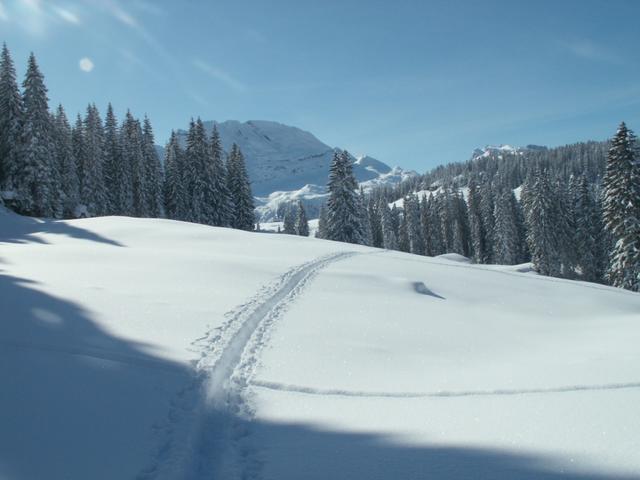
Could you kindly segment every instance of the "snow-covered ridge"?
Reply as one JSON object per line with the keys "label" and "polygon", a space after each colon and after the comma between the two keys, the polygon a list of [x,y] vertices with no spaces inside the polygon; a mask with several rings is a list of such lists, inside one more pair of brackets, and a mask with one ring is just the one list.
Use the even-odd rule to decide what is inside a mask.
{"label": "snow-covered ridge", "polygon": [[472,152],[471,160],[475,160],[490,157],[496,157],[501,158],[506,155],[521,155],[527,151],[542,150],[546,150],[547,147],[535,145],[528,145],[524,147],[516,147],[506,144],[500,145],[488,145],[483,148],[477,148]]}

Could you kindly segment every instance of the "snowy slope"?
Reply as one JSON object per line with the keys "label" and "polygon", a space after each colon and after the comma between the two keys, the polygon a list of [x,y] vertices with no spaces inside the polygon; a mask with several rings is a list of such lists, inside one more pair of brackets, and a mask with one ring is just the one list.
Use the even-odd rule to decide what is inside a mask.
{"label": "snowy slope", "polygon": [[455,259],[422,257],[294,236],[242,232],[170,221],[113,217],[61,222],[27,219],[0,211],[0,426],[0,479],[250,478],[255,479],[417,479],[428,478],[569,479],[640,478],[640,413],[639,295],[597,285],[540,277],[508,267],[473,266]]}
{"label": "snowy slope", "polygon": [[[269,210],[269,197],[277,192],[284,202],[289,196],[298,199],[303,196],[299,191],[308,186],[313,190],[324,189],[328,178],[329,168],[335,149],[323,143],[310,133],[297,128],[270,121],[255,121],[241,122],[230,120],[223,122],[205,121],[206,130],[210,133],[215,123],[220,134],[222,144],[225,151],[229,151],[234,142],[239,145],[245,157],[254,195],[258,197],[258,203],[263,208],[258,212],[263,222],[270,221],[276,217],[275,213]],[[368,156],[354,158],[354,173],[358,181],[362,183],[365,189],[377,184],[394,184],[416,173],[396,167],[392,168],[380,161]],[[179,131],[182,141],[186,142],[186,131]],[[313,205],[313,198],[308,204]]]}

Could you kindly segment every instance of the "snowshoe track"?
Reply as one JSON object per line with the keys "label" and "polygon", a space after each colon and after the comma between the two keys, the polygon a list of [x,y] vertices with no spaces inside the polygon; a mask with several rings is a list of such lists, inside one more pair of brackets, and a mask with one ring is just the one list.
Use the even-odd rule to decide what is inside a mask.
{"label": "snowshoe track", "polygon": [[274,323],[296,299],[320,270],[337,261],[356,255],[356,252],[341,252],[321,257],[293,268],[265,287],[245,303],[228,312],[224,323],[193,342],[192,346],[200,351],[200,358],[195,364],[195,374],[192,383],[178,394],[172,403],[167,421],[160,428],[162,440],[152,464],[138,475],[138,479],[174,479],[235,478],[250,479],[259,478],[261,466],[257,453],[246,439],[249,434],[245,420],[250,420],[253,414],[249,399],[248,388],[259,359],[259,354],[268,339],[268,332]]}

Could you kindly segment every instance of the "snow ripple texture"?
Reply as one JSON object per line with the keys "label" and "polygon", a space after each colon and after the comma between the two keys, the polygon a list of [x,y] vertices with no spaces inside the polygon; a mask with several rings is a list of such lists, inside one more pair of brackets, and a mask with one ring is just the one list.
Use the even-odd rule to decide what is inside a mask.
{"label": "snow ripple texture", "polygon": [[248,440],[247,422],[253,415],[248,389],[262,348],[266,344],[271,326],[295,300],[320,270],[337,261],[353,256],[356,252],[341,252],[322,257],[293,268],[265,287],[245,303],[228,312],[224,323],[193,342],[193,347],[200,351],[200,359],[196,362],[194,380],[173,400],[166,423],[158,428],[158,435],[162,440],[151,465],[138,475],[138,479],[188,479],[233,478],[252,479],[260,477],[261,464],[258,453]]}

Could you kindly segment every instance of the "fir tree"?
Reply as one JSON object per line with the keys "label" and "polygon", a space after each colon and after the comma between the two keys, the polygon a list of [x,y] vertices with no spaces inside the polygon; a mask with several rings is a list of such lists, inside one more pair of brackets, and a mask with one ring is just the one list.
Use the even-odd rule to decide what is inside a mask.
{"label": "fir tree", "polygon": [[21,212],[31,215],[52,217],[59,207],[54,204],[56,197],[54,190],[58,188],[55,184],[54,172],[55,156],[54,143],[52,137],[52,124],[48,108],[47,90],[44,83],[44,79],[37,65],[35,57],[32,53],[29,58],[27,73],[23,85],[24,122],[22,126],[20,150],[16,160],[13,182],[17,192],[18,206]]}
{"label": "fir tree", "polygon": [[495,227],[494,236],[495,244],[493,249],[494,253],[494,261],[499,264],[510,265],[518,263],[520,250],[520,241],[517,223],[516,212],[516,199],[512,191],[509,190],[498,197],[495,207]]}
{"label": "fir tree", "polygon": [[309,236],[309,228],[308,221],[305,209],[303,204],[300,200],[297,207],[297,213],[295,229],[296,234],[300,236],[307,237]]}
{"label": "fir tree", "polygon": [[253,230],[255,219],[253,197],[247,172],[244,157],[239,147],[235,144],[233,144],[227,163],[227,184],[232,206],[231,225],[234,228],[244,230]]}
{"label": "fir tree", "polygon": [[398,241],[398,248],[400,251],[409,253],[411,248],[410,241],[409,232],[409,228],[407,216],[405,211],[403,215],[401,215],[400,219]]}
{"label": "fir tree", "polygon": [[383,241],[383,248],[390,250],[398,250],[398,242],[396,233],[393,225],[391,212],[387,204],[381,201],[378,208],[380,212]]}
{"label": "fir tree", "polygon": [[371,245],[377,248],[383,248],[384,244],[381,220],[381,216],[378,210],[378,205],[371,194],[368,199],[367,206],[367,214],[370,227],[371,231]]}
{"label": "fir tree", "polygon": [[127,213],[125,207],[126,203],[127,185],[130,180],[127,176],[122,156],[117,120],[113,111],[113,106],[109,102],[105,121],[105,132],[103,148],[104,152],[104,161],[103,176],[105,187],[106,213],[112,215],[121,215]]}
{"label": "fir tree", "polygon": [[335,152],[330,169],[328,188],[329,194],[327,205],[327,238],[348,243],[362,244],[366,242],[365,234],[362,223],[362,216],[359,198],[357,194],[357,182],[355,178],[349,154],[345,151],[341,153]]}
{"label": "fir tree", "polygon": [[295,208],[289,203],[286,208],[285,213],[283,219],[283,233],[291,235],[297,235],[296,228],[296,221],[297,213]]}
{"label": "fir tree", "polygon": [[90,215],[101,215],[105,213],[106,209],[106,194],[103,174],[104,152],[103,148],[104,138],[104,131],[101,119],[98,111],[95,105],[88,105],[87,112],[84,120],[83,131],[84,155],[77,159],[80,163],[79,173],[80,193],[81,202],[85,205]]}
{"label": "fir tree", "polygon": [[422,236],[422,231],[420,218],[419,201],[415,194],[413,194],[406,197],[404,203],[405,216],[407,221],[407,226],[409,241],[409,251],[414,254],[423,255],[425,254],[424,240]]}
{"label": "fir tree", "polygon": [[71,128],[62,105],[59,105],[54,121],[55,139],[55,153],[61,193],[60,203],[62,208],[62,215],[66,218],[72,218],[75,216],[76,208],[79,202],[79,185],[76,161],[73,152],[73,145]]}
{"label": "fir tree", "polygon": [[318,225],[318,229],[316,233],[316,238],[325,239],[327,238],[327,210],[324,204],[320,208],[319,212]]}
{"label": "fir tree", "polygon": [[477,263],[488,263],[489,258],[487,244],[486,232],[483,220],[481,195],[475,180],[472,178],[469,183],[469,192],[468,201],[469,219],[471,240],[473,249],[473,260]]}
{"label": "fir tree", "polygon": [[576,232],[575,237],[576,241],[575,246],[579,265],[584,281],[599,282],[603,280],[605,257],[603,245],[604,241],[602,219],[595,199],[584,176],[581,176],[577,184],[574,199],[575,224]]}
{"label": "fir tree", "polygon": [[162,187],[163,181],[163,173],[161,164],[155,147],[155,143],[153,131],[149,118],[145,116],[143,123],[142,135],[143,149],[144,175],[145,180],[144,183],[145,216],[155,218],[157,218],[163,215]]}
{"label": "fir tree", "polygon": [[208,183],[210,187],[208,190],[208,205],[210,212],[210,224],[217,226],[227,226],[231,223],[232,209],[233,211],[232,203],[226,180],[227,176],[223,159],[223,152],[219,132],[214,124],[210,143],[211,159],[208,165]]}
{"label": "fir tree", "polygon": [[164,199],[165,211],[168,218],[182,220],[186,218],[186,210],[187,206],[185,200],[186,195],[183,178],[184,174],[184,153],[180,147],[178,138],[174,130],[172,131],[169,141],[165,149],[165,164]]}
{"label": "fir tree", "polygon": [[122,159],[124,169],[128,175],[127,188],[125,199],[125,214],[140,217],[145,217],[144,174],[144,157],[143,148],[142,129],[139,121],[128,111],[125,117],[121,131]]}
{"label": "fir tree", "polygon": [[622,122],[611,144],[607,160],[606,173],[603,183],[604,191],[604,225],[616,244],[611,252],[609,266],[607,272],[607,278],[612,285],[634,291],[640,291],[640,168],[635,135]]}
{"label": "fir tree", "polygon": [[21,138],[20,139],[23,116],[23,102],[18,87],[14,65],[7,47],[3,44],[0,62],[0,188],[13,189],[13,177],[17,172],[16,160],[19,153]]}

